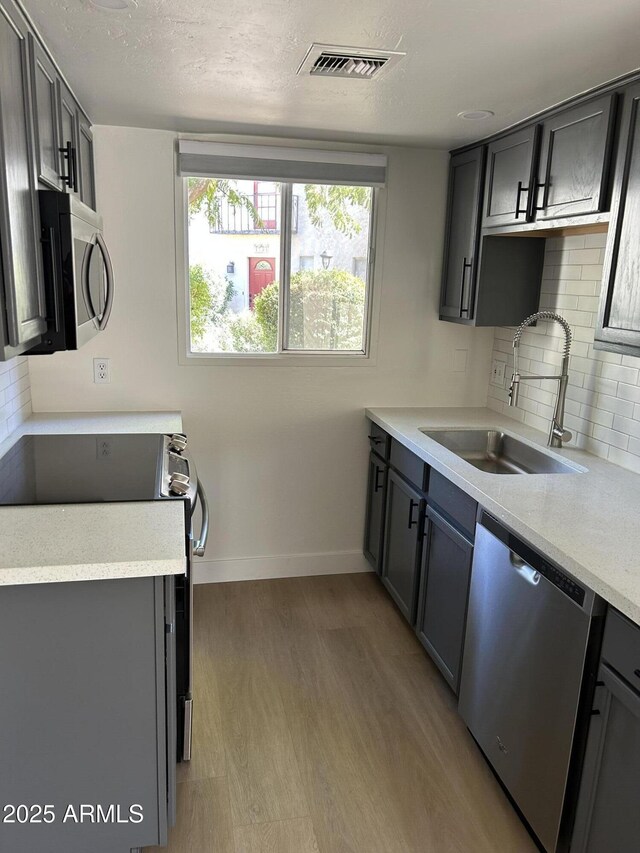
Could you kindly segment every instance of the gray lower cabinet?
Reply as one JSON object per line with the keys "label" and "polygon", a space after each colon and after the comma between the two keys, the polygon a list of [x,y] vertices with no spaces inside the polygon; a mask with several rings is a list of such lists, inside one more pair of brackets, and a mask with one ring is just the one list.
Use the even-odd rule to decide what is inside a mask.
{"label": "gray lower cabinet", "polygon": [[[640,688],[640,640],[640,629],[610,609],[605,630],[602,662],[599,670],[577,812],[571,847],[572,853],[633,853],[640,847],[640,812],[638,805],[640,786]],[[631,658],[633,670],[626,665]],[[626,678],[635,679],[632,685]]]}
{"label": "gray lower cabinet", "polygon": [[383,552],[384,530],[388,469],[387,463],[374,452],[370,452],[369,461],[365,528],[364,551],[365,556],[375,571],[380,575],[382,564]]}
{"label": "gray lower cabinet", "polygon": [[457,530],[432,507],[428,505],[426,512],[420,586],[416,628],[418,638],[441,671],[444,677],[457,695],[460,676],[473,549],[473,543]]}
{"label": "gray lower cabinet", "polygon": [[152,577],[0,587],[0,717],[3,733],[0,743],[0,807],[0,849],[20,853],[127,853],[130,849],[166,843],[168,818],[175,809],[175,775],[171,772],[176,753],[166,754],[176,740],[167,736],[167,712],[173,714],[175,692],[169,702],[175,656],[171,646],[174,605],[165,579]]}
{"label": "gray lower cabinet", "polygon": [[39,239],[38,210],[35,190],[27,45],[28,30],[15,4],[5,2],[0,7],[0,245],[2,286],[0,292],[0,359],[5,360],[23,352],[39,340],[46,327],[46,309]]}
{"label": "gray lower cabinet", "polygon": [[639,356],[640,352],[640,288],[638,284],[638,272],[640,265],[640,162],[640,83],[636,83],[623,92],[622,117],[612,200],[611,215],[605,257],[601,297],[595,335],[596,347]]}
{"label": "gray lower cabinet", "polygon": [[609,167],[616,94],[611,93],[551,116],[542,122],[541,146],[535,197],[535,220],[544,220],[595,213],[605,209],[606,201],[606,183]]}
{"label": "gray lower cabinet", "polygon": [[389,470],[387,484],[386,521],[385,527],[384,556],[381,575],[382,581],[406,619],[413,625],[415,621],[420,551],[424,505],[423,495],[393,470]]}

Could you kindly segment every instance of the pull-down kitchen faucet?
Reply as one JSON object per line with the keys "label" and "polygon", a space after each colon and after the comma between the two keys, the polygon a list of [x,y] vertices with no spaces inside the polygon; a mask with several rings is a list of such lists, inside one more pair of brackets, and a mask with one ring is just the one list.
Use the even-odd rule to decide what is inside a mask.
{"label": "pull-down kitchen faucet", "polygon": [[[509,406],[517,406],[520,381],[546,379],[558,381],[558,392],[548,440],[548,446],[555,447],[562,447],[562,443],[571,441],[572,435],[563,425],[566,389],[568,381],[568,369],[572,334],[569,324],[562,316],[550,311],[541,311],[527,317],[516,330],[513,341],[514,369],[509,392]],[[518,352],[521,337],[525,329],[537,320],[552,320],[560,324],[564,330],[565,341],[560,375],[536,375],[532,374],[520,375],[518,368]]]}

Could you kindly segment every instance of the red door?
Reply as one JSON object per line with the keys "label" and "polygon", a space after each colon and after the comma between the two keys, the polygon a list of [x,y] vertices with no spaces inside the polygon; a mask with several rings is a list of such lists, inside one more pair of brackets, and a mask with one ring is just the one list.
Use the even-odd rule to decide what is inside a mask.
{"label": "red door", "polygon": [[275,258],[257,257],[249,257],[249,304],[251,309],[253,308],[255,297],[269,284],[275,280]]}

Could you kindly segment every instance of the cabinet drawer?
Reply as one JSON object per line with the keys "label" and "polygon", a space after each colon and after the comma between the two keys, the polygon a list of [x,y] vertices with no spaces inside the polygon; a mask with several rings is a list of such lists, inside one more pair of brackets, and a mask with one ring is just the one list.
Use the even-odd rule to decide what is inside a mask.
{"label": "cabinet drawer", "polygon": [[428,503],[436,506],[453,521],[455,525],[473,539],[474,535],[477,509],[477,502],[462,490],[436,471],[432,471],[429,482]]}
{"label": "cabinet drawer", "polygon": [[429,471],[429,467],[426,463],[405,447],[395,440],[391,440],[390,464],[394,468],[416,487],[424,492],[427,490]]}
{"label": "cabinet drawer", "polygon": [[373,422],[369,422],[368,438],[371,450],[386,460],[388,460],[390,451],[391,438],[383,429]]}
{"label": "cabinet drawer", "polygon": [[640,628],[614,609],[609,608],[605,627],[602,651],[602,658],[636,689],[640,689]]}

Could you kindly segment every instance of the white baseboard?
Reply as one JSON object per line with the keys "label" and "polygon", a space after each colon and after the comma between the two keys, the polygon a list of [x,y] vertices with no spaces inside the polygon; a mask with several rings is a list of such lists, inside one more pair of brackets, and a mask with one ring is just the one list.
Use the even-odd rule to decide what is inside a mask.
{"label": "white baseboard", "polygon": [[216,560],[197,560],[194,564],[194,583],[208,583],[321,575],[365,572],[372,570],[361,551],[334,552],[256,557]]}

